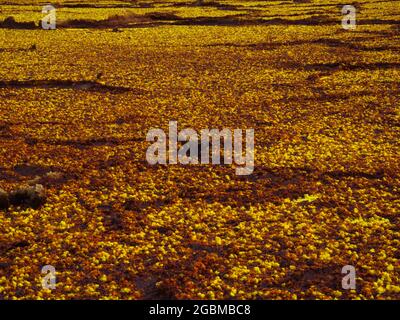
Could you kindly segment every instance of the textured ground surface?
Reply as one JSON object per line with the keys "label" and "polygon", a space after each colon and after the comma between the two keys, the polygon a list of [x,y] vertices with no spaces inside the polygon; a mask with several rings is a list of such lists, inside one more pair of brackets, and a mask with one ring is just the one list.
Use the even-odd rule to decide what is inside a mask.
{"label": "textured ground surface", "polygon": [[[158,298],[223,298],[300,299],[399,298],[400,120],[400,7],[398,1],[362,1],[357,4],[359,26],[354,32],[341,29],[341,10],[335,1],[223,1],[202,8],[188,7],[183,2],[121,1],[59,1],[58,17],[60,26],[56,31],[0,27],[0,187],[9,192],[35,178],[47,188],[47,203],[38,209],[12,207],[7,211],[0,211],[0,298],[116,298],[127,299]],[[177,120],[180,128],[255,128],[256,167],[253,175],[239,178],[231,166],[151,166],[146,163],[146,132],[153,127],[167,128],[169,120]],[[0,21],[11,15],[18,22],[38,21],[42,17],[40,4],[7,1],[8,5],[1,4]],[[354,264],[357,271],[357,289],[348,291],[341,289],[341,267]],[[41,289],[41,267],[47,264],[55,266],[57,273],[57,290]]]}

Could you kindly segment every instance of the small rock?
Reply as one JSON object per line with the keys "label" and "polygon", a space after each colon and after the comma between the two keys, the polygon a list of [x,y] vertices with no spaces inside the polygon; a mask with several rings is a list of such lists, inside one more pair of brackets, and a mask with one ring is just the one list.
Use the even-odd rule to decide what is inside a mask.
{"label": "small rock", "polygon": [[309,140],[308,135],[302,135],[301,138],[304,142],[308,142]]}
{"label": "small rock", "polygon": [[36,176],[34,179],[30,180],[27,181],[27,184],[31,186],[35,186],[37,184],[41,181],[41,177],[40,176]]}
{"label": "small rock", "polygon": [[20,206],[25,206],[30,207],[36,209],[43,205],[46,199],[45,190],[43,186],[39,184],[34,185],[36,186],[25,186],[15,191],[11,192],[9,197],[11,205]]}
{"label": "small rock", "polygon": [[0,188],[0,209],[8,209],[8,208],[10,204],[9,197],[7,192]]}
{"label": "small rock", "polygon": [[63,178],[63,174],[60,172],[55,172],[51,171],[46,174],[47,179],[48,178],[54,180],[59,180]]}

